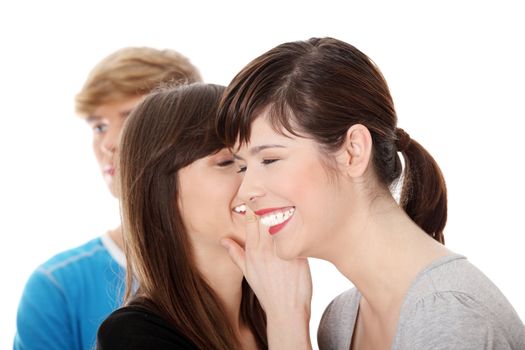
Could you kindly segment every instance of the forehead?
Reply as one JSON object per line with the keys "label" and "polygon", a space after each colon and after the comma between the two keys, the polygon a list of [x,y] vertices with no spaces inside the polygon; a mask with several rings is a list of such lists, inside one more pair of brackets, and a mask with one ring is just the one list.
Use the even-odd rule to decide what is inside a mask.
{"label": "forehead", "polygon": [[140,95],[115,101],[111,101],[100,105],[96,107],[92,114],[87,117],[88,120],[105,118],[115,116],[126,116],[144,99],[145,95]]}
{"label": "forehead", "polygon": [[302,142],[303,138],[293,135],[283,127],[282,128],[276,127],[271,123],[269,119],[265,117],[261,117],[254,120],[251,127],[250,139],[245,143],[240,143],[239,138],[233,148],[234,158],[243,159],[247,156],[254,156],[266,149],[292,149]]}
{"label": "forehead", "polygon": [[234,147],[234,151],[249,144],[253,145],[272,140],[285,140],[294,138],[293,134],[287,130],[284,126],[279,124],[277,120],[273,123],[268,110],[265,110],[256,117],[251,124],[250,127],[249,139],[246,144],[240,144],[240,137],[238,137]]}

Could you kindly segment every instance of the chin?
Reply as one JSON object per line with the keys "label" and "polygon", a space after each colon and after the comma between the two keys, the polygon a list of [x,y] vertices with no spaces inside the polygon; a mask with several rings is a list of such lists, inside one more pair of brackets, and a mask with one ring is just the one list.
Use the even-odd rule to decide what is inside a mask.
{"label": "chin", "polygon": [[119,195],[118,194],[119,190],[113,181],[108,181],[107,183],[106,181],[107,187],[110,193],[114,198],[119,199]]}
{"label": "chin", "polygon": [[294,247],[293,248],[289,247],[284,247],[284,246],[277,243],[278,244],[275,244],[276,249],[276,254],[280,259],[287,260],[292,260],[302,256],[298,250]]}
{"label": "chin", "polygon": [[243,248],[244,248],[245,244],[245,240],[243,235],[239,234],[230,233],[220,238],[226,238],[230,239],[234,241],[240,246]]}
{"label": "chin", "polygon": [[110,188],[110,192],[113,197],[117,199],[119,199],[119,195],[118,195],[117,191]]}

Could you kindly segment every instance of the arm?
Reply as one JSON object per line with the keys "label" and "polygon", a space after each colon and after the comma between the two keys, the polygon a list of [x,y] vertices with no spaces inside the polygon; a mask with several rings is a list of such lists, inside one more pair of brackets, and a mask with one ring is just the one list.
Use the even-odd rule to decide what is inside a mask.
{"label": "arm", "polygon": [[42,348],[51,349],[77,349],[78,345],[74,341],[70,324],[70,315],[67,309],[67,304],[62,290],[59,284],[55,281],[43,271],[39,269],[32,274],[25,286],[19,305],[17,315],[17,331],[14,342],[13,348],[16,350]]}
{"label": "arm", "polygon": [[287,261],[279,258],[276,254],[272,238],[264,229],[260,229],[259,224],[254,214],[248,208],[246,216],[246,235],[245,250],[231,240],[225,239],[221,242],[227,249],[230,256],[243,273],[266,313],[267,319],[267,332],[269,349],[274,350],[283,349],[290,350],[297,349],[303,350],[312,348],[309,332],[310,311],[312,294],[312,285],[308,261],[303,258],[299,258]]}

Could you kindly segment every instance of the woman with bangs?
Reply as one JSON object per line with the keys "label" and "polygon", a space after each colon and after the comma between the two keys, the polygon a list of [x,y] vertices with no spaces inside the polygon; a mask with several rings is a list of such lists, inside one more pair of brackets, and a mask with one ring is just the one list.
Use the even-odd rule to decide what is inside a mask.
{"label": "woman with bangs", "polygon": [[[444,247],[444,232],[447,216],[447,194],[444,177],[436,161],[422,145],[397,126],[397,117],[387,84],[377,67],[366,55],[347,43],[331,38],[314,38],[307,41],[291,42],[277,46],[252,61],[230,83],[221,104],[217,122],[218,135],[232,148],[244,178],[238,195],[247,205],[246,241],[244,248],[226,237],[222,242],[251,285],[267,315],[269,348],[310,349],[309,324],[312,285],[306,256],[330,261],[356,287],[337,297],[325,310],[318,332],[319,349],[525,349],[525,327],[514,309],[495,285],[463,256]],[[396,202],[391,192],[403,177],[400,201]]]}
{"label": "woman with bangs", "polygon": [[220,244],[220,240],[227,238],[243,244],[242,226],[244,206],[236,194],[242,179],[235,166],[231,152],[225,148],[215,134],[214,119],[224,87],[197,83],[177,88],[168,88],[155,91],[136,107],[127,120],[122,135],[119,158],[120,191],[127,270],[126,305],[111,314],[100,327],[98,334],[98,349],[267,349],[265,315],[253,293],[240,272]]}

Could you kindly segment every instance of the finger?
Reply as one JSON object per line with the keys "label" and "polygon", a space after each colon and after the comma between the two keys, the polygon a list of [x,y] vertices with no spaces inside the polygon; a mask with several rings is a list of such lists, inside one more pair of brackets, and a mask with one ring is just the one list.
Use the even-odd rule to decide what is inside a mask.
{"label": "finger", "polygon": [[227,250],[230,257],[235,264],[240,269],[242,273],[246,276],[246,275],[245,252],[236,242],[227,238],[223,238],[220,242]]}
{"label": "finger", "polygon": [[269,227],[264,225],[263,224],[259,222],[258,228],[260,233],[259,236],[259,249],[264,250],[271,252],[274,252],[275,248],[274,249],[275,242],[269,232]]}
{"label": "finger", "polygon": [[246,208],[245,221],[245,229],[246,237],[245,246],[247,251],[257,248],[260,240],[259,221],[256,215],[250,208]]}

